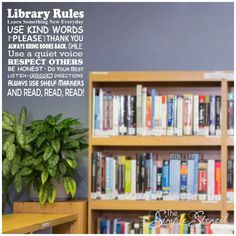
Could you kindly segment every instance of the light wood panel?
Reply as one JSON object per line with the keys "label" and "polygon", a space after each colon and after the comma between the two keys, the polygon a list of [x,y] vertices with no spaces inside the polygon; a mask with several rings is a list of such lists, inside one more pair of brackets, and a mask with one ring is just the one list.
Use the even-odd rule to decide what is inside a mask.
{"label": "light wood panel", "polygon": [[14,213],[45,213],[49,214],[52,213],[57,214],[68,213],[72,213],[76,214],[77,218],[70,226],[68,229],[68,225],[63,225],[56,227],[54,227],[54,233],[71,233],[82,234],[87,233],[87,201],[83,200],[76,200],[74,201],[56,202],[53,204],[48,204],[48,203],[43,206],[40,205],[39,202],[14,202],[13,209]]}
{"label": "light wood panel", "polygon": [[77,214],[41,214],[30,213],[26,214],[13,214],[3,215],[2,219],[3,229],[3,233],[6,234],[20,234],[31,233],[36,231],[45,229],[59,225],[75,221],[77,218]]}

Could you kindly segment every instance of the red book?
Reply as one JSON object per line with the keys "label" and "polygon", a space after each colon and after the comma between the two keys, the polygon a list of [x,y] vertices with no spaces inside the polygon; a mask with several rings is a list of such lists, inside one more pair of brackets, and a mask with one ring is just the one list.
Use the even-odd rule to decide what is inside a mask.
{"label": "red book", "polygon": [[221,162],[219,161],[215,161],[215,197],[216,199],[214,200],[220,200],[221,196]]}
{"label": "red book", "polygon": [[199,200],[206,200],[207,190],[207,179],[208,181],[207,174],[207,169],[208,165],[206,164],[208,164],[206,160],[201,160],[199,161],[198,178],[198,188]]}
{"label": "red book", "polygon": [[150,129],[152,128],[152,98],[151,96],[147,96],[146,101],[146,127]]}
{"label": "red book", "polygon": [[205,113],[205,96],[199,96],[199,131],[200,135],[203,135],[204,134],[205,118],[206,114]]}

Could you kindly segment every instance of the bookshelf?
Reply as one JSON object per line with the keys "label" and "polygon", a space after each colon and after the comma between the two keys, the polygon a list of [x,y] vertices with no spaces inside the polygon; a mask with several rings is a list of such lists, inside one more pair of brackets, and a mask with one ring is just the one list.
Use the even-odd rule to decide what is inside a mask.
{"label": "bookshelf", "polygon": [[[214,215],[214,212],[222,217],[234,210],[234,204],[227,201],[227,161],[229,153],[233,151],[234,143],[234,138],[227,135],[227,97],[228,91],[234,87],[234,80],[230,78],[204,78],[205,73],[214,73],[211,71],[160,71],[156,72],[91,72],[89,76],[89,136],[88,171],[88,233],[96,233],[96,217],[104,215],[117,215],[121,214],[130,215],[151,210],[168,209],[179,211],[183,210],[202,210]],[[123,153],[121,152],[131,153],[138,150],[157,150],[165,153],[166,150],[179,150],[184,151],[193,150],[202,152],[212,156],[217,155],[221,161],[221,176],[222,196],[220,201],[216,202],[189,201],[145,200],[95,200],[91,199],[91,189],[92,175],[91,171],[92,163],[92,153],[95,151],[107,151],[115,153]],[[170,93],[177,94],[189,93],[196,94],[221,95],[221,112],[222,116],[221,127],[221,136],[146,136],[123,136],[93,137],[93,88],[107,88],[115,94],[135,94],[135,88],[136,84],[142,84],[149,87],[156,87],[161,93],[166,94]],[[232,73],[232,71],[225,71],[225,73]]]}

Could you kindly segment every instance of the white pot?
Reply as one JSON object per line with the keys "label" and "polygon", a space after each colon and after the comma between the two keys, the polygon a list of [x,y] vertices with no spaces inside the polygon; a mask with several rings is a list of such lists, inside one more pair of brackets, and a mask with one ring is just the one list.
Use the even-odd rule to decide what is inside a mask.
{"label": "white pot", "polygon": [[[55,180],[52,181],[52,182],[56,189],[56,197],[55,201],[64,201],[68,200],[68,196],[65,191],[63,182],[59,182]],[[39,201],[38,196],[39,195],[35,194],[32,183],[31,185],[28,193],[29,200],[34,201]]]}

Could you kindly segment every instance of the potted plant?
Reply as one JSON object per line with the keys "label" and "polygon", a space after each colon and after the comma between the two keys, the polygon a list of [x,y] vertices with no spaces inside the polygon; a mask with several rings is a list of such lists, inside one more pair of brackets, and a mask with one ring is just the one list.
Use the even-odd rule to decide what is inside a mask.
{"label": "potted plant", "polygon": [[71,118],[61,119],[62,113],[55,116],[49,115],[44,119],[31,122],[27,128],[27,132],[31,133],[31,138],[29,142],[32,148],[32,154],[25,159],[25,163],[32,171],[27,177],[27,183],[33,185],[34,192],[39,195],[38,196],[41,205],[47,202],[52,203],[56,200],[57,191],[55,184],[56,182],[63,183],[66,193],[73,198],[76,193],[76,173],[78,157],[78,152],[86,149],[88,145],[86,140],[87,136],[87,129],[81,128],[81,124],[78,119]]}
{"label": "potted plant", "polygon": [[23,179],[33,171],[24,165],[24,161],[31,152],[31,146],[28,144],[29,136],[26,131],[25,122],[27,114],[27,109],[24,107],[22,107],[19,117],[9,112],[5,111],[2,112],[2,137],[3,141],[2,156],[2,171],[3,181],[2,194],[3,212],[7,202],[11,207],[11,201],[10,197],[9,190],[10,185],[14,184],[14,187],[17,193],[20,193],[22,191]]}

